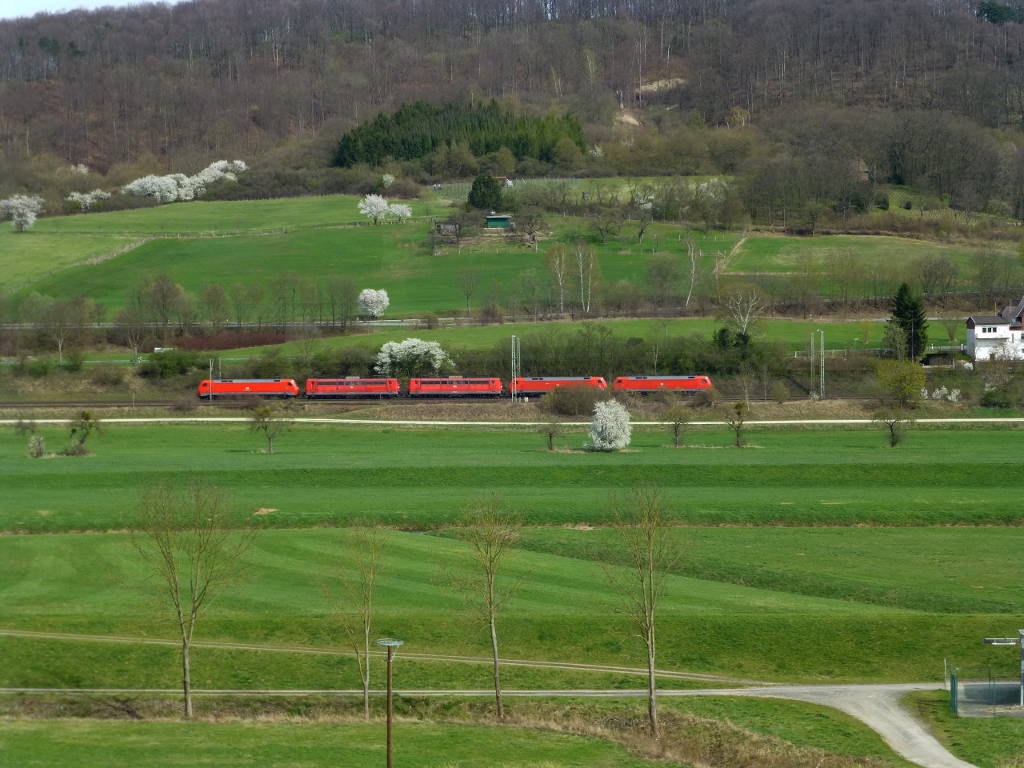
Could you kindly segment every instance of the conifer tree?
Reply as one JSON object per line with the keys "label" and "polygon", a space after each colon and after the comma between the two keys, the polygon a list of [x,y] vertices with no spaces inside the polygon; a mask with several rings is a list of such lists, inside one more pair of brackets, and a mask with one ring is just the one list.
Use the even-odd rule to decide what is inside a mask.
{"label": "conifer tree", "polygon": [[906,340],[906,352],[909,359],[914,360],[918,359],[923,355],[927,342],[927,320],[921,299],[912,293],[907,283],[902,283],[891,301],[893,323],[903,332]]}
{"label": "conifer tree", "polygon": [[468,196],[468,203],[470,207],[481,210],[499,210],[502,203],[502,196],[501,189],[495,177],[488,174],[481,174],[475,178]]}

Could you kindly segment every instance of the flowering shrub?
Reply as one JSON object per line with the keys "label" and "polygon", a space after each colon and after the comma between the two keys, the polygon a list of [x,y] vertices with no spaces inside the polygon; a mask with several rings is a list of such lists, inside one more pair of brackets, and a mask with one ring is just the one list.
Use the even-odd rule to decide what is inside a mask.
{"label": "flowering shrub", "polygon": [[137,196],[153,197],[161,203],[192,200],[203,195],[209,185],[222,180],[237,181],[237,174],[249,168],[242,160],[229,161],[221,160],[211,164],[191,177],[179,173],[162,176],[149,175],[133,181],[123,187],[121,192]]}
{"label": "flowering shrub", "polygon": [[380,316],[388,308],[390,301],[387,290],[365,289],[360,292],[357,301],[358,307],[360,314],[375,318]]}
{"label": "flowering shrub", "polygon": [[411,217],[412,213],[411,207],[405,204],[396,204],[398,203],[389,205],[389,214],[400,221],[407,218]]}
{"label": "flowering shrub", "polygon": [[630,415],[624,406],[613,400],[605,400],[596,404],[594,408],[594,414],[590,432],[590,442],[586,445],[591,451],[614,451],[623,449],[630,444],[631,432]]}
{"label": "flowering shrub", "polygon": [[374,224],[378,223],[388,215],[390,207],[386,199],[380,195],[372,194],[368,194],[360,202],[357,207],[360,213],[370,219]]}
{"label": "flowering shrub", "polygon": [[437,374],[453,365],[451,360],[438,342],[426,341],[416,338],[409,338],[399,342],[386,342],[376,356],[375,369],[381,375],[411,377],[423,374]]}
{"label": "flowering shrub", "polygon": [[7,199],[0,201],[0,217],[9,217],[15,230],[22,232],[30,228],[35,222],[38,216],[44,207],[42,198],[37,196],[15,195]]}
{"label": "flowering shrub", "polygon": [[66,200],[79,204],[83,212],[88,211],[96,201],[110,198],[111,194],[98,188],[86,193],[72,192],[67,196]]}

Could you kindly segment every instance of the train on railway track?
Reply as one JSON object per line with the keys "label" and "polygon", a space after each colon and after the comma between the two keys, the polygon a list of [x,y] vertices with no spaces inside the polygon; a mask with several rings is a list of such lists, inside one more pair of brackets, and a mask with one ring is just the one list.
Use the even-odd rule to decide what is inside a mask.
{"label": "train on railway track", "polygon": [[398,378],[363,378],[359,377],[307,379],[303,388],[295,379],[205,379],[199,383],[196,394],[202,400],[212,400],[218,398],[275,398],[288,399],[302,397],[313,400],[387,399],[402,397],[415,398],[498,398],[504,396],[540,396],[562,387],[630,393],[644,395],[660,392],[670,392],[689,395],[714,388],[711,379],[704,375],[665,376],[629,375],[614,378],[610,386],[604,377],[517,377],[505,383],[501,378],[460,376],[411,378],[403,391]]}

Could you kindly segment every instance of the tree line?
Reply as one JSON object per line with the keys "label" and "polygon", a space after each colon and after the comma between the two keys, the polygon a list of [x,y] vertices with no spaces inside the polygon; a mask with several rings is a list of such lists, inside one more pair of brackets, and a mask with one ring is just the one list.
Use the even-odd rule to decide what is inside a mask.
{"label": "tree line", "polygon": [[[1011,176],[1017,172],[1024,87],[1022,24],[1004,23],[960,0],[830,3],[796,0],[487,3],[441,0],[412,4],[294,0],[255,7],[241,0],[82,11],[0,22],[0,192],[32,191],[70,164],[83,164],[99,173],[131,178],[204,166],[212,157],[229,154],[266,162],[265,182],[315,192],[328,182],[312,170],[327,167],[342,134],[378,114],[413,102],[483,104],[495,97],[519,114],[575,114],[583,124],[588,146],[602,146],[609,167],[620,167],[635,146],[642,166],[680,171],[695,161],[729,174],[744,140],[723,134],[704,152],[699,135],[681,128],[726,128],[737,134],[755,126],[753,144],[776,143],[780,152],[756,153],[761,174],[766,156],[781,154],[776,177],[799,180],[760,205],[773,211],[802,204],[818,178],[828,184],[842,163],[864,163],[874,178],[903,179],[970,204],[991,197],[1019,212]],[[674,158],[670,145],[684,158],[665,167],[651,153]],[[615,119],[635,109],[633,128]],[[828,173],[812,173],[821,159],[830,161]],[[997,191],[987,193],[984,179],[994,180]]]}

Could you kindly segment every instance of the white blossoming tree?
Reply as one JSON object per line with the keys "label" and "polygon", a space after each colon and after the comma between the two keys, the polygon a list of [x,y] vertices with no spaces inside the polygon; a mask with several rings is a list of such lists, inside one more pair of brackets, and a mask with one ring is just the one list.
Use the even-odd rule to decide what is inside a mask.
{"label": "white blossoming tree", "polygon": [[78,203],[83,212],[90,210],[93,204],[99,200],[109,199],[111,194],[98,188],[86,193],[71,192],[66,199],[71,202]]}
{"label": "white blossoming tree", "polygon": [[359,314],[373,318],[379,317],[388,308],[390,301],[387,291],[383,289],[364,289],[359,294],[357,300]]}
{"label": "white blossoming tree", "polygon": [[377,224],[388,216],[391,212],[391,207],[383,196],[374,194],[367,194],[359,203],[357,207],[360,213],[370,219],[373,224]]}
{"label": "white blossoming tree", "polygon": [[400,342],[386,342],[376,356],[375,370],[382,375],[397,377],[412,377],[425,374],[437,374],[452,367],[452,362],[445,351],[438,342],[426,341],[416,338],[408,338]]}
{"label": "white blossoming tree", "polygon": [[237,181],[237,174],[249,169],[245,162],[238,160],[231,161],[220,160],[211,164],[191,177],[179,173],[162,176],[151,175],[134,180],[122,188],[123,193],[138,196],[152,197],[161,203],[192,200],[203,195],[211,184],[222,180]]}
{"label": "white blossoming tree", "polygon": [[624,406],[613,400],[607,400],[596,403],[594,410],[594,414],[590,432],[590,442],[586,445],[591,451],[615,451],[620,450],[628,446],[631,440],[631,432],[630,415]]}
{"label": "white blossoming tree", "polygon": [[388,188],[396,181],[395,176],[389,173],[384,173],[381,178],[381,183],[384,188]]}
{"label": "white blossoming tree", "polygon": [[19,232],[24,232],[33,225],[44,207],[43,199],[37,196],[21,195],[15,195],[0,202],[0,218],[10,218],[14,229]]}
{"label": "white blossoming tree", "polygon": [[396,203],[389,205],[389,214],[400,222],[412,216],[412,210],[409,205]]}

